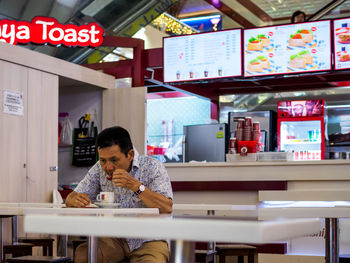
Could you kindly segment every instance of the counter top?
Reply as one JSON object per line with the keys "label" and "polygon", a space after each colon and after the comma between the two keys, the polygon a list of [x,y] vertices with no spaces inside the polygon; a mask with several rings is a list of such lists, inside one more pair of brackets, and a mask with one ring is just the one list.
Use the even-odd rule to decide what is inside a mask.
{"label": "counter top", "polygon": [[285,218],[350,218],[350,202],[307,202],[304,201],[300,202],[281,202],[281,204],[273,205],[266,204],[262,205],[258,208],[258,218],[261,220],[269,220]]}
{"label": "counter top", "polygon": [[338,159],[336,160],[331,160],[309,161],[262,161],[240,162],[241,161],[233,162],[195,162],[187,163],[189,162],[183,163],[165,163],[165,168],[173,168],[178,167],[176,168],[197,167],[234,167],[239,166],[237,167],[246,166],[299,166],[322,165],[350,165],[350,160]]}
{"label": "counter top", "polygon": [[181,181],[254,181],[299,180],[303,181],[314,180],[350,180],[350,173],[348,172],[350,168],[350,160],[323,160],[319,161],[283,161],[269,162],[265,161],[249,162],[219,162],[197,163],[170,163],[164,164],[167,170],[172,182]]}

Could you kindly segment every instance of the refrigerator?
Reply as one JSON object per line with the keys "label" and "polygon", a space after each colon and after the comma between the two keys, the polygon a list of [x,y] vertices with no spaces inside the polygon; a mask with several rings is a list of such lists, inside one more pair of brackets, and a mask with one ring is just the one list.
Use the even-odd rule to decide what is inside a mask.
{"label": "refrigerator", "polygon": [[321,160],[325,159],[325,104],[324,100],[301,100],[299,101],[279,101],[277,107],[278,108],[277,115],[278,115],[277,122],[277,133],[278,147],[279,151],[294,152],[294,160],[298,161],[309,160]]}
{"label": "refrigerator", "polygon": [[226,154],[228,150],[228,145],[230,136],[228,130],[228,125],[223,123],[224,124],[212,124],[194,125],[184,126],[183,130],[184,138],[184,145],[183,149],[185,162],[193,161],[226,162]]}
{"label": "refrigerator", "polygon": [[264,147],[262,150],[266,152],[275,150],[277,146],[277,115],[275,111],[252,111],[250,112],[229,112],[228,117],[229,131],[232,137],[235,137],[235,132],[237,128],[237,120],[241,118],[250,117],[252,118],[252,122],[260,122],[260,128],[262,136],[262,142],[264,143]]}

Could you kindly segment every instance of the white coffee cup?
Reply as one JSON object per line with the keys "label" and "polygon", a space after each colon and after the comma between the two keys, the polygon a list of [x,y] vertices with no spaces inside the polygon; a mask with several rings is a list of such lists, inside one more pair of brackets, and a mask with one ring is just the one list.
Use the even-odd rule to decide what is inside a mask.
{"label": "white coffee cup", "polygon": [[97,196],[96,200],[99,202],[104,203],[114,203],[115,199],[114,192],[100,192]]}

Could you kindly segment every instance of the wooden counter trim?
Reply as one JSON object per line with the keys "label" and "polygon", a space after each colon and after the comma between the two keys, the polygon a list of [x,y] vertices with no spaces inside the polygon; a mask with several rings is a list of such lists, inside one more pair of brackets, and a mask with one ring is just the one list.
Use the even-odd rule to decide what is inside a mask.
{"label": "wooden counter trim", "polygon": [[233,191],[250,191],[271,190],[287,190],[287,181],[181,181],[175,181],[171,182],[173,191]]}

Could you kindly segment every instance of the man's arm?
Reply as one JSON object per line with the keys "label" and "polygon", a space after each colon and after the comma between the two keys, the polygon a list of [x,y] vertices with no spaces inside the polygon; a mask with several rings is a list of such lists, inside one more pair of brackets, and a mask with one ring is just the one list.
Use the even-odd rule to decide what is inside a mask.
{"label": "man's arm", "polygon": [[81,193],[80,193],[73,191],[67,197],[65,202],[67,207],[85,207],[85,206],[90,204],[91,202],[91,201],[88,195]]}
{"label": "man's arm", "polygon": [[[172,205],[173,203],[171,199],[158,193],[152,191],[146,187],[145,191],[138,195],[139,197],[148,208],[158,208],[160,213],[172,213]],[[136,192],[141,184],[138,180],[133,177],[127,172],[121,169],[116,169],[113,174],[112,180],[115,186],[120,187],[127,188],[135,192]]]}
{"label": "man's arm", "polygon": [[[172,206],[173,204],[172,199],[166,197],[158,193],[152,191],[148,188],[146,186],[145,191],[144,191],[140,194],[138,196],[148,208],[159,208],[159,212],[162,213],[172,213]],[[138,190],[140,184],[142,183],[139,183],[137,187],[131,190],[135,191],[134,192]]]}

